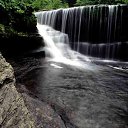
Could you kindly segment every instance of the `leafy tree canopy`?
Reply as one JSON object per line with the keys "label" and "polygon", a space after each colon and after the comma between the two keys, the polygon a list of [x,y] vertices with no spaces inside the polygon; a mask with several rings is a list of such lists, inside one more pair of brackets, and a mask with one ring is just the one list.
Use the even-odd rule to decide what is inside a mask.
{"label": "leafy tree canopy", "polygon": [[31,31],[31,29],[29,25],[30,23],[31,25],[35,22],[35,19],[33,13],[34,9],[31,5],[32,0],[25,0],[27,1],[23,0],[0,0],[0,17],[1,15],[0,22],[1,26],[4,25],[3,27],[0,27],[1,28],[7,32],[9,30],[11,30],[11,32],[22,31],[23,32]]}
{"label": "leafy tree canopy", "polygon": [[128,0],[77,0],[76,5],[80,5],[93,4],[127,4],[128,2]]}
{"label": "leafy tree canopy", "polygon": [[66,3],[67,2],[64,2],[60,0],[35,0],[32,2],[32,6],[36,9],[34,10],[40,10],[45,9],[46,10],[55,9],[68,7]]}

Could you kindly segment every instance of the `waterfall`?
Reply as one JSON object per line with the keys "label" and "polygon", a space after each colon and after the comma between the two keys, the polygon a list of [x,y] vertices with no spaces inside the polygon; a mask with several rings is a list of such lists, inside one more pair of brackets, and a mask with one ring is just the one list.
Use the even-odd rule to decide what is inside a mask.
{"label": "waterfall", "polygon": [[[46,25],[42,25],[37,23],[37,27],[40,35],[42,36],[46,46],[45,47],[46,56],[52,58],[52,61],[57,62],[58,62],[70,65],[79,67],[83,67],[82,62],[80,62],[78,58],[80,55],[80,58],[86,61],[91,61],[88,58],[83,56],[77,52],[76,52],[72,50],[71,49],[68,43],[69,43],[68,36],[68,35],[63,33],[59,31],[57,31],[50,27]],[[59,67],[55,65],[53,63],[52,66],[54,65],[54,67]]]}
{"label": "waterfall", "polygon": [[77,7],[71,8],[54,10],[38,12],[35,14],[37,18],[37,23],[43,25],[47,25],[58,31],[67,35],[69,39],[69,46],[74,50],[83,54],[91,56],[104,58],[109,59],[113,59],[117,58],[118,60],[118,51],[122,45],[121,41],[128,41],[128,35],[127,37],[128,30],[128,26],[126,23],[126,28],[124,27],[123,22],[123,18],[125,18],[125,21],[127,23],[128,19],[127,17],[126,19],[125,13],[128,12],[128,8],[127,5],[90,5],[88,6]]}

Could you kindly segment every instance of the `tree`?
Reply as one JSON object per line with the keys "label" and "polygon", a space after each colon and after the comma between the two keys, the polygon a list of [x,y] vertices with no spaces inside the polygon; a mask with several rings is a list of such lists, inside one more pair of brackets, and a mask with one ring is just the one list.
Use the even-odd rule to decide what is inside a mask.
{"label": "tree", "polygon": [[14,32],[26,32],[30,31],[29,32],[34,30],[32,26],[36,26],[36,20],[34,15],[33,14],[34,8],[32,7],[30,2],[28,3],[29,2],[25,2],[22,0],[23,1],[19,0],[0,0],[0,17],[1,15],[0,22],[1,26],[3,25],[5,27],[5,31],[8,33],[7,31]]}
{"label": "tree", "polygon": [[69,7],[73,7],[74,5],[75,3],[76,5],[76,0],[66,0],[69,6]]}
{"label": "tree", "polygon": [[72,7],[76,4],[77,0],[62,0],[63,3],[66,3],[64,2],[68,3],[68,6],[71,7]]}
{"label": "tree", "polygon": [[128,2],[128,0],[77,0],[77,4],[75,5],[79,5],[80,7],[80,5],[93,4],[127,4]]}
{"label": "tree", "polygon": [[33,1],[32,5],[35,9],[36,10],[44,10],[42,9],[48,10],[62,8],[67,7],[67,6],[64,1],[63,3],[61,0],[36,0],[34,1]]}

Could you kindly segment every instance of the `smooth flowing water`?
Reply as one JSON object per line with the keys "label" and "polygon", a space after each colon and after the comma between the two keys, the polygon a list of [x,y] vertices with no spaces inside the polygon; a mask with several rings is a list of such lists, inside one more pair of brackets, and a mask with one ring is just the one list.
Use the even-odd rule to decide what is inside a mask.
{"label": "smooth flowing water", "polygon": [[[73,7],[75,8],[62,9],[47,11],[39,12],[35,13],[37,20],[38,24],[43,25],[47,25],[53,28],[54,29],[66,34],[68,34],[67,35],[69,39],[69,46],[74,50],[83,54],[91,56],[103,58],[108,59],[119,59],[123,56],[119,56],[126,53],[126,49],[122,49],[122,45],[128,47],[127,38],[127,34],[123,33],[124,32],[128,33],[127,32],[127,24],[125,25],[125,29],[123,26],[124,18],[127,23],[128,19],[125,18],[125,14],[128,10],[125,6],[126,5],[101,5],[99,6],[95,5],[91,5],[93,6]],[[124,40],[123,38],[125,38],[125,42]],[[126,57],[123,58],[127,59]]]}

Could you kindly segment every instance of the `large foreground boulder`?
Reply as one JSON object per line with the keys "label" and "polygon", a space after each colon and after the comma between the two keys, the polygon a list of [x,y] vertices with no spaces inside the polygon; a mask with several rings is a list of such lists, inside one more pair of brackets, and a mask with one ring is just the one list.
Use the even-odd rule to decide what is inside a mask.
{"label": "large foreground boulder", "polygon": [[25,128],[29,128],[34,127],[34,123],[31,117],[30,116],[29,112],[27,108],[24,103],[24,101],[20,94],[17,91],[14,85],[15,85],[15,81],[13,68],[12,68],[10,64],[6,62],[4,58],[3,58],[0,53],[0,127],[3,128],[10,128],[14,127]]}

